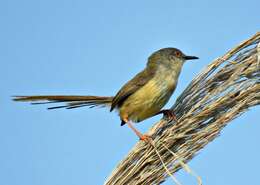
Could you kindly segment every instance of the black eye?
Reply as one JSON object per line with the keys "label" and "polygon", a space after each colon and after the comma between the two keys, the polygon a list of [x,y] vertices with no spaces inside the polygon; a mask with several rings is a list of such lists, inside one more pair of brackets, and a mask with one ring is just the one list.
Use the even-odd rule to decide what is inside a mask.
{"label": "black eye", "polygon": [[179,51],[175,51],[174,54],[176,57],[180,58],[182,55],[183,54]]}

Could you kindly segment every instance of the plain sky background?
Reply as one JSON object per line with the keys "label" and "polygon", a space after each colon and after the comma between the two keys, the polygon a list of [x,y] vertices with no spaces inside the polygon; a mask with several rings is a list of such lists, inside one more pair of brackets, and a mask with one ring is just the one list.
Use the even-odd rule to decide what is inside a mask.
{"label": "plain sky background", "polygon": [[[0,96],[0,185],[94,185],[103,184],[105,179],[116,165],[136,143],[138,139],[128,127],[120,127],[120,122],[116,113],[110,113],[105,109],[91,109],[85,108],[70,110],[61,110],[47,111],[45,106],[31,106],[25,103],[17,103],[10,100],[11,95],[57,94],[102,95],[114,95],[121,86],[138,72],[144,68],[147,58],[153,51],[165,47],[177,47],[187,54],[199,56],[200,60],[186,63],[181,74],[177,90],[167,105],[169,107],[192,79],[203,67],[235,45],[248,38],[260,30],[259,0],[254,0],[184,1],[169,0],[155,1],[148,0],[114,1],[102,1],[76,0],[72,1],[52,0],[37,1],[33,0],[9,0],[0,2],[0,59],[1,63],[0,72],[0,83],[1,87]],[[230,185],[259,184],[260,151],[259,146],[260,120],[259,122],[260,107],[255,107],[234,121],[224,129],[220,137],[207,146],[188,165],[202,177],[204,184],[209,185]],[[185,185],[196,184],[196,180],[181,170],[177,175],[178,179]],[[137,127],[144,132],[155,122],[162,117],[158,116],[140,123]],[[169,179],[164,184],[169,185],[174,183]]]}

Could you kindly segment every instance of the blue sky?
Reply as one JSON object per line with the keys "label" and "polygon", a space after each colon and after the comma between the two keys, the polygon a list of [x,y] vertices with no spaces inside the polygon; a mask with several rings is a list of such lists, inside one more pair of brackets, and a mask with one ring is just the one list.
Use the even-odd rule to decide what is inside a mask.
{"label": "blue sky", "polygon": [[[10,0],[0,2],[0,17],[1,25],[0,44],[1,56],[0,81],[1,87],[0,106],[0,185],[71,185],[102,184],[115,166],[128,152],[138,139],[127,127],[120,127],[120,122],[116,113],[110,113],[105,109],[91,109],[85,108],[70,110],[61,110],[47,111],[45,106],[31,106],[27,104],[11,102],[10,95],[57,94],[108,95],[114,95],[121,86],[138,72],[144,68],[147,58],[153,51],[165,47],[177,47],[187,54],[199,56],[200,60],[188,63],[184,66],[177,89],[167,106],[171,105],[192,79],[205,65],[243,40],[248,38],[260,29],[259,14],[260,1],[256,0],[240,1],[205,1],[176,1],[172,0],[158,1],[138,0],[127,1],[90,1],[86,0],[64,1],[59,0],[51,1]],[[189,163],[190,167],[202,177],[204,184],[211,185],[227,184],[232,185],[257,184],[258,180],[260,160],[259,139],[260,124],[259,119],[260,108],[256,107],[234,121],[224,129],[221,136],[202,150],[198,156]],[[160,120],[160,115],[136,125],[144,133],[154,122]],[[181,171],[176,175],[183,184],[196,184],[194,178]],[[173,184],[170,178],[164,185]]]}

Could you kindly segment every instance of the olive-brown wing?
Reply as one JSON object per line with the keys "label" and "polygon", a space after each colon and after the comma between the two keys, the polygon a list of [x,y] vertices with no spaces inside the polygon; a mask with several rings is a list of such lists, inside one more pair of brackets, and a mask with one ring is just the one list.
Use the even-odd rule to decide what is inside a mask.
{"label": "olive-brown wing", "polygon": [[119,107],[122,105],[125,100],[139,89],[145,85],[149,80],[153,78],[155,73],[155,69],[151,68],[147,68],[142,71],[143,72],[138,73],[135,77],[126,83],[118,92],[114,97],[112,101],[112,103],[110,111],[112,111],[114,108]]}

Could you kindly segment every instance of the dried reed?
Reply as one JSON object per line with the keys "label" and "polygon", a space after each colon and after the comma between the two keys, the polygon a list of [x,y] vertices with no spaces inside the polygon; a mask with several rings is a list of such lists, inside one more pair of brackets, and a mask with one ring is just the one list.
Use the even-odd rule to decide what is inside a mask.
{"label": "dried reed", "polygon": [[183,168],[191,174],[197,177],[199,185],[201,183],[201,179],[187,167],[186,163],[194,157],[200,149],[201,149],[218,136],[219,136],[221,131],[230,121],[239,116],[251,107],[260,104],[260,31],[251,38],[243,42],[229,51],[221,57],[215,60],[209,65],[193,80],[179,97],[176,102],[172,107],[178,119],[178,123],[172,122],[162,119],[151,128],[148,133],[153,136],[153,144],[151,145],[140,141],[118,165],[107,179],[105,185],[138,185],[159,184],[163,182],[170,176],[174,178],[173,174],[180,169]]}

